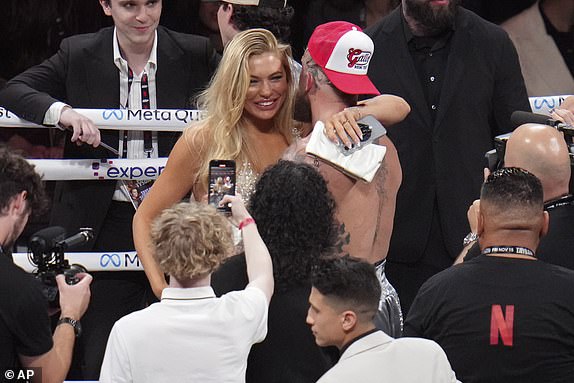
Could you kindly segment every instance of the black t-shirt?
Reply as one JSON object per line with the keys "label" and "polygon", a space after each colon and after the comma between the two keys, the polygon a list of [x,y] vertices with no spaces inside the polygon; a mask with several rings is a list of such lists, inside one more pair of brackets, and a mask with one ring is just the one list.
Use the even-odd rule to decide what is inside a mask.
{"label": "black t-shirt", "polygon": [[41,291],[39,283],[31,276],[18,267],[5,255],[0,255],[0,372],[21,366],[17,354],[28,356],[38,356],[50,351],[53,345],[49,317],[47,313],[47,303]]}
{"label": "black t-shirt", "polygon": [[[272,382],[277,383],[314,383],[329,369],[334,365],[338,356],[338,351],[335,347],[321,348],[317,346],[311,331],[306,322],[306,317],[308,309],[308,299],[311,288],[310,284],[305,286],[298,286],[275,292],[270,303],[268,321],[268,332],[265,340],[252,346],[248,359],[246,377],[246,383]],[[245,257],[241,254],[231,258],[212,275],[211,284],[215,292],[219,296],[231,291],[244,289],[248,281],[246,271]]]}
{"label": "black t-shirt", "polygon": [[536,260],[515,259],[481,255],[474,259],[446,270],[432,277],[421,287],[409,312],[405,325],[405,336],[419,336],[437,341],[445,351],[458,378],[465,383],[482,382],[572,382],[574,378],[574,271]]}

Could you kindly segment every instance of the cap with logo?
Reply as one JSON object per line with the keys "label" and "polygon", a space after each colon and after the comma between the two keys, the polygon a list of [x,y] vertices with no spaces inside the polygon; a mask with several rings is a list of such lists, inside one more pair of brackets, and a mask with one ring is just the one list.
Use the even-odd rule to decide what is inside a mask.
{"label": "cap with logo", "polygon": [[351,23],[342,21],[335,21],[320,25],[315,29],[308,42],[308,51],[315,63],[321,67],[328,78],[335,87],[347,94],[381,94],[367,76],[368,67],[374,50],[374,44],[370,37],[364,33],[360,27]]}
{"label": "cap with logo", "polygon": [[[272,8],[284,8],[287,4],[287,0],[223,0],[224,2],[232,4],[241,5],[254,6],[258,6]],[[204,2],[217,2],[222,0],[201,0]]]}

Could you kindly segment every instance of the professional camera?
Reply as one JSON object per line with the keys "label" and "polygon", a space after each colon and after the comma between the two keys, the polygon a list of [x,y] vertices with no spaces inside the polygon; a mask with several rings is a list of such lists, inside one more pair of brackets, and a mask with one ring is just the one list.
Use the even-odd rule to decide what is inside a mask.
{"label": "professional camera", "polygon": [[78,233],[66,239],[66,232],[64,228],[57,226],[52,226],[39,231],[32,236],[29,242],[28,251],[28,256],[31,263],[37,267],[34,273],[36,278],[41,282],[43,293],[51,307],[59,307],[59,293],[56,280],[56,276],[60,274],[64,274],[67,284],[72,285],[80,281],[76,274],[88,271],[82,265],[76,264],[70,265],[67,259],[64,258],[64,251],[87,242],[94,237],[92,228],[84,228]]}
{"label": "professional camera", "polygon": [[[534,123],[552,126],[558,130],[564,133],[564,138],[569,150],[570,162],[572,175],[570,181],[570,192],[574,194],[574,126],[566,124],[550,118],[549,116],[527,112],[519,111],[514,111],[511,116],[511,121],[515,127],[528,123]],[[494,138],[494,146],[495,148],[485,153],[486,165],[489,169],[492,172],[503,167],[507,141],[512,133],[509,133],[497,136]]]}

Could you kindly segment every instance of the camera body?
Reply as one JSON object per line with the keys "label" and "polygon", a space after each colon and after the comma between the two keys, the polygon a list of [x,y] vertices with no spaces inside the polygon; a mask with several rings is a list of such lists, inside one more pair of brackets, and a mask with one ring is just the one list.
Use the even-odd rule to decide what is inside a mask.
{"label": "camera body", "polygon": [[44,271],[37,271],[35,276],[40,283],[42,291],[50,306],[51,307],[59,307],[59,292],[56,280],[56,276],[60,274],[64,274],[67,284],[72,285],[78,283],[80,279],[76,275],[80,273],[88,271],[82,266],[77,264],[68,265],[67,262],[63,265],[58,267],[51,267]]}
{"label": "camera body", "polygon": [[67,239],[65,237],[65,231],[62,227],[54,226],[39,231],[31,237],[28,248],[28,255],[30,262],[38,268],[34,273],[36,279],[40,282],[42,291],[48,302],[49,306],[55,308],[59,307],[59,292],[56,279],[57,275],[63,274],[67,284],[73,285],[81,281],[77,275],[88,271],[82,265],[74,264],[70,265],[68,261],[64,256],[65,250],[71,246],[86,242],[93,237],[92,229],[84,229],[79,233]]}

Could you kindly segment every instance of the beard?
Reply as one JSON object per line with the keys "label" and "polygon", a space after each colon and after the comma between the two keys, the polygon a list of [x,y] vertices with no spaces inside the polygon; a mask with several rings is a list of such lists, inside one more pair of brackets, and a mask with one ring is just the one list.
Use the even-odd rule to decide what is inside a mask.
{"label": "beard", "polygon": [[461,0],[449,0],[448,6],[433,6],[430,1],[422,0],[403,0],[405,14],[414,21],[416,30],[413,31],[415,35],[430,36],[435,36],[440,34],[453,27],[456,15],[458,5]]}
{"label": "beard", "polygon": [[296,121],[307,123],[312,123],[312,115],[311,106],[308,98],[305,92],[298,89],[295,96],[294,105],[294,109],[293,116]]}

